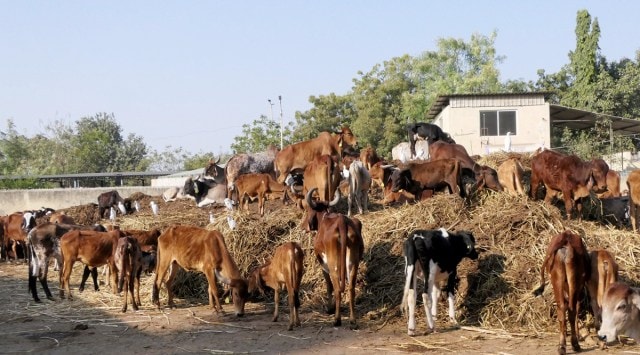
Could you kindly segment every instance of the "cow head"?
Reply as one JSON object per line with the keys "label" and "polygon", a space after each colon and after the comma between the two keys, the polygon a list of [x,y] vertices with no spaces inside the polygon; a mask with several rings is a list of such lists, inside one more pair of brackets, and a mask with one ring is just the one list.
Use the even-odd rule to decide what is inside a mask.
{"label": "cow head", "polygon": [[248,279],[248,294],[254,294],[258,292],[263,295],[265,291],[265,285],[260,273],[261,270],[265,265],[258,267],[251,272]]}
{"label": "cow head", "polygon": [[609,168],[606,162],[602,159],[595,159],[591,161],[593,182],[594,184],[593,188],[594,192],[599,193],[606,191],[607,187],[606,178]]}
{"label": "cow head", "polygon": [[28,233],[30,230],[36,226],[36,223],[35,214],[31,212],[25,212],[23,215],[23,220],[21,226],[24,231]]}
{"label": "cow head", "polygon": [[357,146],[357,139],[348,126],[343,126],[340,131],[336,132],[335,134],[340,136],[339,143],[339,147],[343,149],[347,148],[343,146],[347,145],[352,148],[356,148]]}
{"label": "cow head", "polygon": [[480,166],[475,173],[476,181],[476,188],[479,190],[485,187],[495,191],[503,191],[503,188],[499,181],[498,175],[496,171],[490,167],[486,166]]}
{"label": "cow head", "polygon": [[411,171],[408,169],[395,169],[391,175],[391,192],[397,192],[401,190],[408,190],[411,185],[412,181]]}
{"label": "cow head", "polygon": [[611,342],[616,340],[618,335],[625,335],[633,337],[637,342],[640,337],[638,333],[637,326],[640,321],[640,291],[634,289],[623,283],[618,282],[611,285],[607,290],[603,298],[602,311],[602,323],[597,335],[600,339],[606,342]]}
{"label": "cow head", "polygon": [[225,180],[225,169],[219,165],[220,157],[216,160],[210,159],[206,166],[205,166],[203,174],[205,178],[214,180],[217,183],[223,183]]}
{"label": "cow head", "polygon": [[309,232],[312,231],[317,231],[319,222],[318,214],[323,213],[329,212],[330,208],[334,206],[339,202],[340,198],[340,193],[339,189],[336,189],[335,195],[333,200],[328,202],[326,201],[314,201],[312,198],[313,193],[318,189],[316,188],[312,188],[305,197],[307,203],[306,216],[302,223],[305,230]]}
{"label": "cow head", "polygon": [[231,290],[232,299],[235,311],[237,317],[242,317],[244,314],[244,309],[245,303],[248,297],[248,287],[246,282],[242,279],[231,279],[229,283]]}
{"label": "cow head", "polygon": [[464,243],[465,244],[466,252],[463,256],[470,258],[471,260],[475,260],[478,258],[478,254],[475,248],[475,239],[471,231],[461,231],[456,233],[461,236]]}

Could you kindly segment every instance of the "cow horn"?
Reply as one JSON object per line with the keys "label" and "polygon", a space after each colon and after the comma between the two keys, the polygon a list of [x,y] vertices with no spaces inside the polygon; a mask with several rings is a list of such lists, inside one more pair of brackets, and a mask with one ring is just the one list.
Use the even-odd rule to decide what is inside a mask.
{"label": "cow horn", "polygon": [[329,201],[329,206],[331,207],[336,205],[339,201],[341,196],[340,195],[340,190],[338,189],[336,189],[334,198],[330,203]]}
{"label": "cow horn", "polygon": [[384,165],[379,166],[383,169],[392,168],[390,167],[395,167],[395,165],[391,164],[387,164],[385,165]]}
{"label": "cow horn", "polygon": [[308,192],[305,198],[306,201],[309,206],[310,207],[315,210],[315,209],[317,206],[317,204],[315,202],[311,197],[314,191],[315,191],[318,189],[315,187],[308,191]]}
{"label": "cow horn", "polygon": [[220,155],[215,162],[214,163],[214,164],[218,164],[219,163],[221,158],[220,159]]}

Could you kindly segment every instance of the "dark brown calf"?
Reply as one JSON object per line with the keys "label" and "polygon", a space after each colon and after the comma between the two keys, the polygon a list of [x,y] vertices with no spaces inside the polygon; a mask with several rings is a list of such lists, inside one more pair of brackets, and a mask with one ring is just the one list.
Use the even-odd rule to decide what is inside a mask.
{"label": "dark brown calf", "polygon": [[455,159],[440,159],[442,160],[431,161],[420,163],[409,163],[406,168],[394,171],[391,177],[392,191],[397,192],[401,190],[405,190],[411,193],[415,196],[420,196],[423,190],[428,189],[432,189],[436,190],[445,186],[448,187],[450,193],[460,194],[461,198],[465,196],[464,189],[461,188],[461,175],[460,162]]}
{"label": "dark brown calf", "polygon": [[590,277],[590,260],[587,250],[581,237],[569,231],[566,231],[552,238],[547,249],[546,256],[541,269],[541,280],[539,288],[534,291],[535,296],[541,295],[545,286],[545,270],[549,273],[558,309],[557,314],[560,330],[560,339],[558,349],[558,354],[566,354],[566,317],[567,311],[571,330],[571,343],[574,351],[580,351],[580,346],[578,340],[578,323],[579,299],[587,281]]}
{"label": "dark brown calf", "polygon": [[137,241],[134,237],[128,236],[123,236],[118,240],[115,252],[114,259],[115,264],[118,270],[118,283],[117,285],[118,293],[122,292],[124,287],[124,301],[122,311],[126,313],[128,301],[128,293],[130,293],[132,306],[133,310],[138,310],[138,306],[141,304],[140,299],[140,279],[142,268],[142,254]]}
{"label": "dark brown calf", "polygon": [[153,252],[157,251],[158,239],[161,233],[159,229],[155,228],[149,230],[133,230],[131,229],[122,231],[124,234],[135,238],[142,252]]}
{"label": "dark brown calf", "polygon": [[264,215],[265,209],[264,207],[266,196],[272,192],[272,186],[276,188],[276,192],[284,193],[284,186],[276,187],[277,183],[269,174],[250,173],[237,176],[235,182],[235,188],[237,189],[238,197],[238,201],[244,210],[248,210],[248,203],[253,199],[257,197],[258,199],[258,207],[260,215]]}
{"label": "dark brown calf", "polygon": [[276,248],[273,258],[268,262],[254,270],[249,277],[249,292],[252,293],[258,290],[264,293],[264,286],[268,287],[274,290],[275,308],[273,316],[273,322],[278,320],[279,295],[282,288],[286,288],[288,296],[288,301],[290,312],[290,319],[288,330],[292,330],[294,325],[301,326],[298,313],[300,305],[299,294],[300,285],[304,271],[304,252],[299,244],[294,242],[288,242]]}

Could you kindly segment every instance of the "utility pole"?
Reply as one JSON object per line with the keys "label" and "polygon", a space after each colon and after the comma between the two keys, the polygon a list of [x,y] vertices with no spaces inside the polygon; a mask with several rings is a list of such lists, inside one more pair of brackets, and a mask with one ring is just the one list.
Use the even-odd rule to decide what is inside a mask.
{"label": "utility pole", "polygon": [[283,148],[283,120],[282,101],[282,96],[280,95],[278,96],[280,107],[280,150],[284,149]]}
{"label": "utility pole", "polygon": [[271,115],[271,119],[273,122],[273,110],[274,102],[273,104],[271,99],[268,99],[268,103],[270,104]]}

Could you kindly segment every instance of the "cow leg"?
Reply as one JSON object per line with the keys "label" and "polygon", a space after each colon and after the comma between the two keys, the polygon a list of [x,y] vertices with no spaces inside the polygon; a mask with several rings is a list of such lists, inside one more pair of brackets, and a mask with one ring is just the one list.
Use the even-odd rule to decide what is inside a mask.
{"label": "cow leg", "polygon": [[[127,309],[128,299],[128,295],[130,288],[130,284],[129,280],[125,280],[124,285],[124,294],[123,296],[124,300],[122,310],[123,313],[125,313]],[[133,299],[133,294],[132,296],[132,301],[136,302]],[[127,278],[126,274],[125,273],[124,277]],[[126,273],[127,272],[123,270],[122,272]]]}
{"label": "cow leg", "polygon": [[219,299],[218,295],[217,284],[216,285],[217,279],[214,273],[213,265],[204,265],[203,269],[208,282],[208,293],[209,303],[210,307],[214,309],[217,312],[223,312]]}
{"label": "cow leg", "polygon": [[159,290],[170,264],[169,258],[161,258],[158,250],[156,262],[156,272],[154,278],[152,293],[152,303],[156,304],[158,308],[160,308],[159,295]]}
{"label": "cow leg", "polygon": [[[354,197],[352,193],[353,192],[350,191],[347,197],[348,207],[347,212],[347,216],[350,217],[352,216],[351,211],[353,202],[352,202]],[[351,186],[350,189],[351,190]]]}
{"label": "cow leg", "polygon": [[637,211],[637,207],[634,201],[633,200],[632,196],[629,196],[629,217],[631,221],[632,229],[634,233],[637,232],[637,217],[636,215]]}
{"label": "cow leg", "polygon": [[61,273],[60,292],[60,299],[64,298],[64,291],[66,290],[69,299],[70,301],[73,297],[70,290],[70,284],[69,286],[70,277],[73,267],[74,262],[72,258],[71,260],[66,260],[63,264],[63,272]]}
{"label": "cow leg", "polygon": [[[142,270],[143,269],[139,268],[136,274],[135,281],[136,298],[136,302],[137,306],[140,306],[141,305],[140,294],[140,279]],[[137,308],[133,308],[136,310],[137,310]]]}
{"label": "cow leg", "polygon": [[326,310],[327,314],[331,314],[335,312],[335,306],[336,308],[335,300],[333,297],[333,284],[329,275],[329,273],[323,270],[323,277],[324,277],[327,288],[327,302],[328,302]]}
{"label": "cow leg", "polygon": [[[417,277],[416,273],[414,269],[415,265],[408,265],[407,267],[405,285],[405,290],[403,298],[405,298],[407,303],[408,309],[408,336],[415,336],[416,321],[415,323],[416,292],[416,285]],[[405,301],[403,299],[403,304]]]}
{"label": "cow leg", "polygon": [[333,326],[341,326],[341,316],[340,312],[341,300],[342,292],[340,288],[340,277],[337,270],[332,270],[335,271],[331,273],[331,280],[334,286],[333,289],[335,303],[334,307],[335,307],[334,319]]}
{"label": "cow leg", "polygon": [[356,319],[355,308],[355,291],[357,274],[358,266],[358,261],[350,265],[349,264],[348,260],[352,258],[348,255],[347,260],[348,283],[349,287],[349,308],[350,314],[349,319],[350,325],[350,329],[354,330],[358,328]]}
{"label": "cow leg", "polygon": [[136,312],[138,309],[138,305],[136,301],[135,294],[135,284],[136,280],[134,271],[133,270],[128,274],[129,280],[128,279],[129,287],[129,291],[131,298],[132,307]]}
{"label": "cow leg", "polygon": [[85,264],[83,271],[83,273],[81,281],[79,288],[79,292],[83,292],[84,291],[86,282],[91,272],[90,268],[86,265]]}
{"label": "cow leg", "polygon": [[[117,284],[118,286],[117,273],[117,268],[113,259],[108,263],[108,268],[110,275],[109,274],[113,293],[117,295],[119,294]],[[94,271],[91,271],[96,273],[96,280],[97,278],[97,269],[94,268]],[[94,278],[94,281],[97,288],[97,283]]]}
{"label": "cow leg", "polygon": [[173,301],[172,283],[174,279],[178,269],[178,265],[174,262],[170,264],[169,273],[166,281],[165,284],[167,288],[168,301],[167,301],[169,308],[175,308],[175,305]]}
{"label": "cow leg", "polygon": [[91,275],[93,282],[95,291],[99,291],[98,276],[98,272],[97,268],[93,267],[95,268],[91,268]]}
{"label": "cow leg", "polygon": [[[272,318],[272,322],[277,322],[279,314],[280,291],[280,287],[278,285],[274,290],[274,304],[275,304],[273,317]],[[290,321],[290,329],[288,330],[291,330],[292,326]]]}
{"label": "cow leg", "polygon": [[430,271],[430,269],[435,269],[435,267],[431,268],[427,268],[424,272],[425,276],[425,282],[426,292],[423,292],[422,296],[423,298],[423,303],[427,319],[427,323],[430,331],[435,331],[435,321],[437,313],[437,305],[439,293],[439,289],[435,283],[435,276],[434,271]]}
{"label": "cow leg", "polygon": [[451,323],[456,326],[459,325],[455,317],[455,290],[457,274],[456,272],[452,272],[449,276],[446,289],[449,309],[448,315]]}
{"label": "cow leg", "polygon": [[[48,286],[47,276],[48,278],[48,261],[46,258],[43,264],[38,267],[40,268],[39,275],[39,279],[46,296],[48,300],[53,300],[53,296]],[[35,287],[35,281],[34,283],[34,289]]]}
{"label": "cow leg", "polygon": [[559,325],[559,330],[560,334],[559,338],[558,353],[562,355],[566,354],[566,323],[567,301],[564,296],[565,291],[566,273],[561,260],[555,259],[558,264],[551,272],[550,278],[553,288],[554,295],[557,305],[557,317]]}

